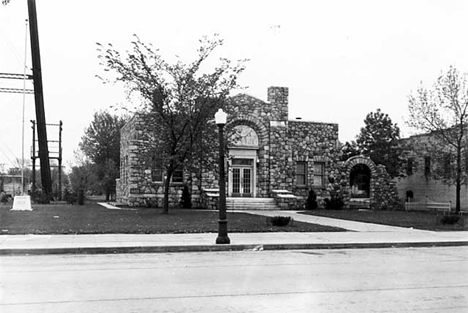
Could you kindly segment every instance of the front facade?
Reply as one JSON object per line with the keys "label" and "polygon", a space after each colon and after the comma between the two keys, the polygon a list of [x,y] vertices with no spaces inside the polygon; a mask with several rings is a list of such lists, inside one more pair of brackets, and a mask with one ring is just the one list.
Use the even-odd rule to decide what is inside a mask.
{"label": "front facade", "polygon": [[[367,185],[367,194],[361,193],[362,197],[377,199],[380,191],[375,188],[374,182],[385,176],[365,157],[356,158],[351,162],[340,162],[341,151],[338,139],[338,125],[334,123],[309,122],[298,119],[290,119],[288,115],[288,102],[289,92],[287,87],[269,87],[267,93],[267,102],[245,94],[234,96],[229,103],[229,111],[235,113],[228,116],[226,131],[235,130],[241,137],[228,147],[227,170],[227,196],[233,198],[272,198],[282,194],[288,199],[294,200],[287,203],[286,208],[303,207],[310,190],[314,190],[319,199],[330,197],[330,193],[338,193],[348,202],[354,195],[352,191],[353,183],[350,177],[353,168],[362,163],[363,168],[369,167],[368,174],[372,184]],[[134,116],[121,132],[121,174],[117,184],[117,200],[132,205],[143,205],[151,203],[155,206],[162,206],[164,174],[157,167],[145,165],[140,156],[145,151],[147,143],[142,137],[144,122],[142,118]],[[195,173],[180,172],[171,183],[171,202],[174,206],[179,203],[184,185],[188,187],[195,207],[206,206],[203,202],[207,194],[215,194],[218,188],[217,168],[201,168]],[[384,185],[388,185],[388,178]]]}

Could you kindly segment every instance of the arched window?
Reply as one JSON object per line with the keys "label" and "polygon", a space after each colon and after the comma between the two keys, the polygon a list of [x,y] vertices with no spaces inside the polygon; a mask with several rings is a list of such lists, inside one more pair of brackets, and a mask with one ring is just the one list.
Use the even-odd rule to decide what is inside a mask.
{"label": "arched window", "polygon": [[411,202],[413,200],[414,196],[414,194],[412,190],[407,190],[406,193],[406,202]]}

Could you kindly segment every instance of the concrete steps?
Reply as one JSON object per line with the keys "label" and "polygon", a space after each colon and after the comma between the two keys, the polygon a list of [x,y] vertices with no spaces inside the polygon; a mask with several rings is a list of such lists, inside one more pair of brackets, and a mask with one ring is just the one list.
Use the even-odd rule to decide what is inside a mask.
{"label": "concrete steps", "polygon": [[227,210],[280,210],[273,198],[242,198],[228,197],[226,200],[226,204]]}
{"label": "concrete steps", "polygon": [[370,199],[368,198],[351,198],[348,204],[350,209],[370,209]]}

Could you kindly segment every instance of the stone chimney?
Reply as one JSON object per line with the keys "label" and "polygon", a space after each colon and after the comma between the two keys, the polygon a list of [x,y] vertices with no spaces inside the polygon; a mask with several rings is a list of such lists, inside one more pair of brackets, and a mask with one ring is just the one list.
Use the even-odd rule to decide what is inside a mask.
{"label": "stone chimney", "polygon": [[272,109],[276,114],[274,115],[278,121],[288,121],[288,99],[289,91],[288,87],[268,87],[267,93],[268,93],[267,97],[267,101],[271,103]]}

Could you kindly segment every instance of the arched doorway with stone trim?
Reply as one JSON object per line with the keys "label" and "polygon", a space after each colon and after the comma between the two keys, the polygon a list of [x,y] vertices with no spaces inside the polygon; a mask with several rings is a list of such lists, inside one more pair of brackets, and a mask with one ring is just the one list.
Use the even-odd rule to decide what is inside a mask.
{"label": "arched doorway with stone trim", "polygon": [[347,201],[350,206],[354,204],[358,206],[361,205],[366,207],[370,207],[370,205],[373,201],[375,190],[375,185],[377,169],[376,165],[370,158],[360,155],[349,158],[345,163],[345,184],[347,191],[348,198]]}
{"label": "arched doorway with stone trim", "polygon": [[228,197],[265,197],[267,194],[267,188],[265,175],[267,166],[266,162],[269,158],[268,149],[264,149],[268,144],[268,132],[266,128],[255,116],[242,114],[237,116],[231,121],[227,125],[228,132],[231,136],[235,136],[228,148],[229,157],[227,167],[228,171],[227,176],[228,181],[227,185]]}
{"label": "arched doorway with stone trim", "polygon": [[370,198],[370,189],[371,173],[370,169],[367,165],[363,164],[355,164],[350,170],[349,180],[350,188],[350,192],[351,198]]}

